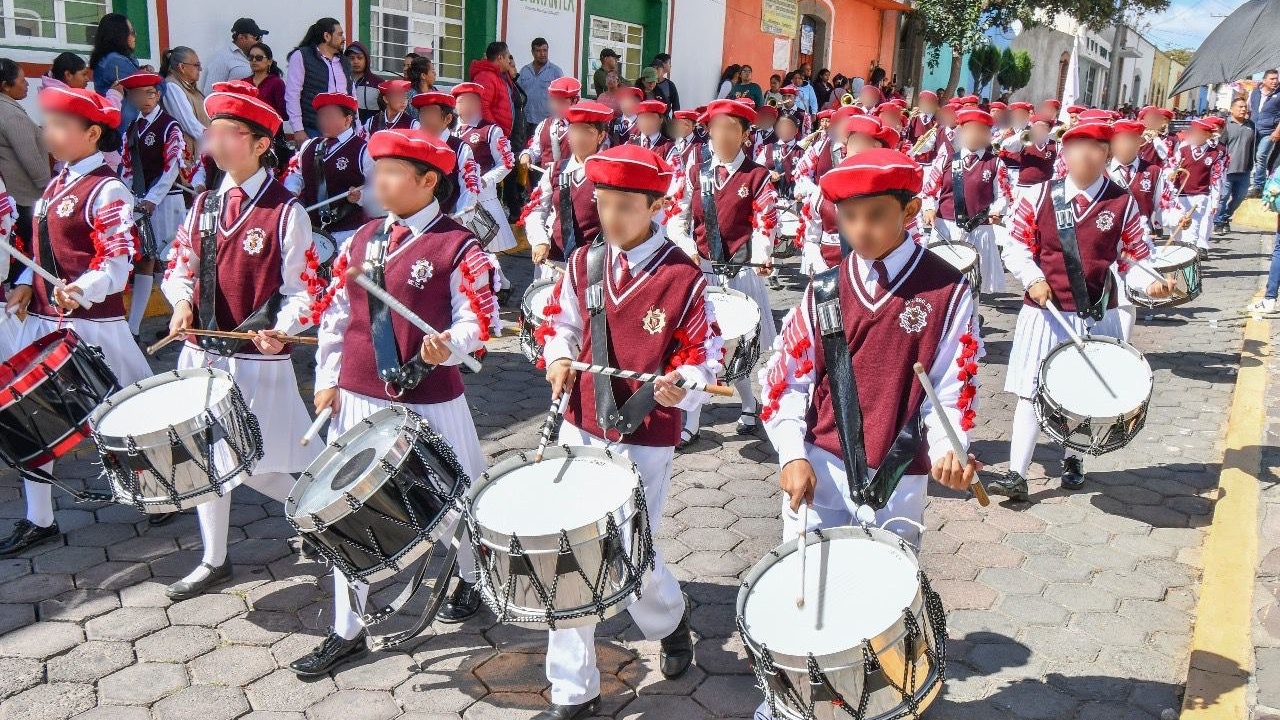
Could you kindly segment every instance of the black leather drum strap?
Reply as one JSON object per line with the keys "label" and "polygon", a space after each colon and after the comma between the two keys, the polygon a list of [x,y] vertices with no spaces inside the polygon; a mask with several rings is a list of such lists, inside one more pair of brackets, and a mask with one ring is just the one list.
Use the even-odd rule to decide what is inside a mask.
{"label": "black leather drum strap", "polygon": [[145,196],[147,188],[146,179],[144,175],[137,134],[130,132],[129,147],[131,156],[130,160],[131,180],[132,191],[136,199],[140,199]]}
{"label": "black leather drum strap", "polygon": [[571,174],[566,171],[568,160],[559,163],[553,180],[558,184],[559,198],[557,211],[563,242],[563,256],[567,260],[578,243],[575,230],[576,226],[576,214],[574,210],[572,191],[573,184]]}
{"label": "black leather drum strap", "polygon": [[[432,367],[422,362],[418,353],[411,348],[412,356],[408,362],[401,364],[401,352],[395,336],[390,308],[372,294],[368,294],[368,309],[370,320],[370,329],[378,377],[387,385],[388,395],[397,395],[416,387]],[[370,240],[366,248],[367,273],[373,282],[385,290],[385,254],[389,233],[385,228]]]}
{"label": "black leather drum strap", "polygon": [[[131,189],[136,201],[142,200],[145,196],[147,191],[146,179],[144,175],[137,135],[132,133],[129,142],[130,147]],[[155,236],[149,214],[141,213],[135,221],[139,243],[139,252],[143,257],[148,259],[157,257],[158,252]]]}
{"label": "black leather drum strap", "polygon": [[704,232],[711,254],[710,261],[718,263],[724,261],[724,248],[719,226],[718,217],[715,201],[715,180],[712,170],[712,163],[713,157],[709,157],[700,165],[699,174]]}
{"label": "black leather drum strap", "polygon": [[[1109,294],[1105,289],[1096,304],[1090,299],[1076,234],[1074,213],[1065,196],[1065,183],[1063,179],[1053,180],[1050,186],[1050,195],[1054,210],[1057,233],[1062,249],[1065,267],[1077,314],[1082,317],[1089,317],[1100,321],[1104,316]],[[1107,273],[1108,284],[1112,273]]]}
{"label": "black leather drum strap", "polygon": [[[53,251],[47,218],[48,202],[42,198],[37,204],[34,213],[36,220],[39,249],[38,263],[41,268],[57,277],[62,277]],[[52,297],[53,288],[46,283],[46,289]]]}
{"label": "black leather drum strap", "polygon": [[[217,239],[221,210],[221,197],[215,190],[205,192],[198,220],[198,229],[200,244],[200,259],[199,278],[200,284],[198,321],[201,328],[207,330],[217,330],[216,307],[217,272]],[[218,338],[201,338],[201,346],[208,348],[204,341]]]}
{"label": "black leather drum strap", "polygon": [[958,151],[951,163],[953,202],[955,213],[955,221],[958,226],[967,227],[970,217],[967,206],[964,190],[964,177],[963,162]]}
{"label": "black leather drum strap", "polygon": [[[587,254],[587,304],[592,342],[592,364],[609,366],[611,363],[609,350],[611,346],[605,304],[605,275],[607,271],[609,248],[601,237],[589,247]],[[653,383],[644,383],[619,410],[613,391],[612,378],[598,375],[594,383],[596,415],[597,422],[604,431],[614,430],[623,435],[633,433],[656,404]]]}
{"label": "black leather drum strap", "polygon": [[324,138],[317,138],[313,143],[313,166],[317,184],[316,191],[316,202],[322,202],[328,198],[327,182],[324,171],[324,153],[327,142]]}

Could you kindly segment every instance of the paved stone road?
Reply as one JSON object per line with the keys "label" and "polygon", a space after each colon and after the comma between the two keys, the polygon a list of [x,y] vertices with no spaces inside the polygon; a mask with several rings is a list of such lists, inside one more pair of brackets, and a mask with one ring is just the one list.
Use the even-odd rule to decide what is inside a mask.
{"label": "paved stone road", "polygon": [[[1255,649],[1255,671],[1253,681],[1253,720],[1280,720],[1280,357],[1273,350],[1270,360],[1268,393],[1266,407],[1269,413],[1267,431],[1262,449],[1263,474],[1260,478],[1260,562],[1254,596],[1255,608],[1253,635]],[[1280,323],[1273,319],[1271,323],[1272,339],[1280,328]]]}
{"label": "paved stone road", "polygon": [[[1221,456],[1219,438],[1238,360],[1240,325],[1230,319],[1257,288],[1259,235],[1239,236],[1226,241],[1207,272],[1208,294],[1190,308],[1139,326],[1134,337],[1157,373],[1148,426],[1134,445],[1087,464],[1092,481],[1085,492],[1067,495],[1057,490],[1055,454],[1043,446],[1032,471],[1033,503],[980,509],[974,501],[944,495],[931,500],[922,562],[949,609],[950,635],[947,693],[928,713],[939,720],[1016,718],[1146,720],[1179,703],[1199,571],[1199,551]],[[316,682],[301,682],[283,667],[313,646],[328,624],[329,592],[312,584],[319,567],[294,561],[282,539],[291,534],[277,507],[244,488],[233,507],[230,555],[236,566],[234,583],[211,595],[171,605],[162,589],[198,562],[199,540],[193,513],[163,528],[149,528],[130,507],[76,504],[60,495],[58,518],[67,538],[0,563],[0,720],[111,719],[428,720],[530,717],[543,703],[542,633],[476,620],[460,628],[434,630],[395,652],[382,653]],[[600,644],[605,716],[657,720],[749,717],[759,700],[732,626],[738,576],[779,541],[778,496],[768,442],[731,435],[736,410],[720,402],[703,416],[710,425],[696,451],[679,457],[660,545],[693,599],[698,666],[678,682],[663,681],[654,668],[657,643],[642,641],[624,618],[606,623]],[[489,456],[533,447],[548,393],[507,339],[497,343],[483,374],[468,378],[468,394]],[[1000,391],[1017,303],[1010,295],[985,308],[987,351],[976,450],[1001,470],[1013,398]],[[0,490],[0,521],[21,516],[24,506],[10,472]],[[89,449],[58,465],[63,478],[95,477]],[[795,288],[774,293],[778,308],[795,302]],[[518,284],[528,273],[528,264],[511,261]],[[157,367],[172,367],[172,350],[157,358]]]}

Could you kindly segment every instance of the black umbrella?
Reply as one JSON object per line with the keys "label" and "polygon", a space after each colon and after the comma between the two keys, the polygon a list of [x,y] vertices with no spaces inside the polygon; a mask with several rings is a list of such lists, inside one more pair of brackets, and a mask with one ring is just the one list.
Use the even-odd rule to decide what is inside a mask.
{"label": "black umbrella", "polygon": [[1215,28],[1200,46],[1169,95],[1173,96],[1190,89],[1207,85],[1235,81],[1280,64],[1280,45],[1277,41],[1277,30],[1280,26],[1280,0],[1250,0],[1228,16]]}

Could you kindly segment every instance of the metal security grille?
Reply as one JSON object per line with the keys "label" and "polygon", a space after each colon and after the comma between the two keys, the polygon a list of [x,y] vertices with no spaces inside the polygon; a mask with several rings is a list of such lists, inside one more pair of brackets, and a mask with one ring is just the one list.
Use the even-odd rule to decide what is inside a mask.
{"label": "metal security grille", "polygon": [[587,44],[588,71],[586,77],[582,78],[584,88],[591,88],[594,71],[600,67],[599,53],[606,48],[614,50],[620,57],[620,69],[624,79],[633,82],[637,79],[642,67],[643,26],[594,15],[589,18],[589,29]]}
{"label": "metal security grille", "polygon": [[98,21],[109,9],[107,0],[0,0],[0,38],[4,38],[13,43],[25,43],[73,49],[91,49]]}
{"label": "metal security grille", "polygon": [[403,73],[403,57],[410,52],[424,53],[422,48],[429,48],[439,82],[457,82],[463,80],[465,72],[463,12],[463,2],[459,0],[372,0],[370,24],[372,42],[373,68],[377,74],[399,76]]}

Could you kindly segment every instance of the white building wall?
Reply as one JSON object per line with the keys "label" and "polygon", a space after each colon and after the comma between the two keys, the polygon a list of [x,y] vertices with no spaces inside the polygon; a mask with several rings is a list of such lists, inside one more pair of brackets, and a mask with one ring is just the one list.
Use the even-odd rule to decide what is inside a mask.
{"label": "white building wall", "polygon": [[[680,0],[674,3],[671,50],[672,58],[672,78],[679,92],[682,107],[689,109],[705,104],[714,99],[717,82],[722,69],[718,63],[723,54],[725,19],[725,4],[713,0]],[[761,81],[767,84],[767,73]]]}
{"label": "white building wall", "polygon": [[549,47],[549,60],[556,65],[567,75],[577,76],[575,61],[581,51],[577,46],[580,40],[581,32],[579,8],[582,0],[509,0],[506,4],[507,20],[506,40],[519,68],[531,62],[531,43],[534,38],[542,37],[547,40]]}

